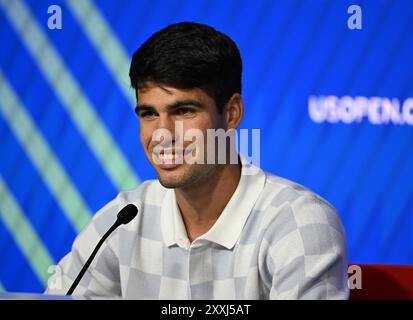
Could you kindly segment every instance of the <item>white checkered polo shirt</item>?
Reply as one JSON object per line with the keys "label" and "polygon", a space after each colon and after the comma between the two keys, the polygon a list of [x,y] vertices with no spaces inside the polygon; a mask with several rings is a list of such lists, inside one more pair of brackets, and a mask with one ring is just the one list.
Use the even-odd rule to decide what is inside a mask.
{"label": "white checkered polo shirt", "polygon": [[[117,213],[127,204],[132,203],[138,207],[139,213],[129,224],[121,226],[105,241],[73,295],[116,297],[132,299],[348,299],[346,239],[341,222],[334,208],[320,197],[301,186],[290,181],[264,172],[257,168],[257,175],[242,174],[235,192],[219,218],[209,231],[190,243],[176,202],[174,190],[165,188],[156,180],[147,181],[131,191],[121,193],[99,211],[77,237],[70,252],[60,262],[49,282],[46,294],[65,294],[100,239],[115,221]],[[242,173],[246,171],[244,163]]]}

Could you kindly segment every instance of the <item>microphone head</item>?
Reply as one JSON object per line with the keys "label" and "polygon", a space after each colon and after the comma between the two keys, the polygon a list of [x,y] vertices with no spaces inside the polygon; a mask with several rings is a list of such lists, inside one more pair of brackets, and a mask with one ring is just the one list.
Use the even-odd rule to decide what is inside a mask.
{"label": "microphone head", "polygon": [[117,220],[122,224],[128,224],[130,221],[134,219],[138,212],[138,210],[136,206],[132,204],[128,204],[119,212],[117,216]]}

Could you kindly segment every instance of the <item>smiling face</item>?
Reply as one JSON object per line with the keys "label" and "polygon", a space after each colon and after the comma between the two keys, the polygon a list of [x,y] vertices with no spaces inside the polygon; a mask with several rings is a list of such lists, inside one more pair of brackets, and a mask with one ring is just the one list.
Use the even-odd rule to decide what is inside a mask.
{"label": "smiling face", "polygon": [[[149,82],[142,88],[137,90],[138,105],[135,110],[139,117],[140,137],[141,143],[147,157],[157,173],[160,183],[167,188],[188,188],[204,182],[220,169],[217,165],[196,163],[190,164],[181,158],[188,151],[193,152],[194,141],[184,141],[185,133],[189,133],[195,129],[203,133],[204,157],[206,159],[208,151],[206,138],[208,129],[227,129],[226,112],[220,113],[214,100],[203,90],[199,88],[191,89],[178,89],[166,86],[160,86]],[[168,130],[172,136],[160,140],[154,139],[154,134],[160,130]],[[175,132],[177,122],[182,128],[181,132]],[[156,151],[160,149],[160,154]]]}

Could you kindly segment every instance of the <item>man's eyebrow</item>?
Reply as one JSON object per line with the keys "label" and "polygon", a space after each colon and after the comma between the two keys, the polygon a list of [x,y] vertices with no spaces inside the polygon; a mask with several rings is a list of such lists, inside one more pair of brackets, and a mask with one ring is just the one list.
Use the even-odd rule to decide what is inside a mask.
{"label": "man's eyebrow", "polygon": [[[165,108],[169,111],[185,106],[194,106],[200,108],[204,108],[204,105],[200,102],[196,100],[190,99],[186,99],[184,100],[179,100],[166,106]],[[148,110],[152,111],[156,108],[154,106],[145,104],[138,104],[135,108],[135,112],[137,113],[141,111],[145,111]]]}
{"label": "man's eyebrow", "polygon": [[183,106],[194,106],[200,108],[204,108],[204,105],[200,102],[196,100],[190,99],[186,99],[184,100],[179,100],[173,103],[166,106],[166,109],[171,110],[173,110]]}
{"label": "man's eyebrow", "polygon": [[152,106],[144,104],[138,104],[135,108],[135,112],[137,113],[141,111],[152,110],[156,109]]}

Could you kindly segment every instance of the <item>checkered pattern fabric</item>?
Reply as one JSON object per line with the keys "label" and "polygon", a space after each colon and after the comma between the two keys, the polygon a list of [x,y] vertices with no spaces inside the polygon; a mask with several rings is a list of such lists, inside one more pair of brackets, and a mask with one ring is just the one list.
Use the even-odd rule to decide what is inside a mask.
{"label": "checkered pattern fabric", "polygon": [[[49,282],[46,294],[65,294],[99,240],[114,222],[117,214],[126,204],[133,203],[139,208],[138,216],[127,225],[120,226],[104,244],[74,293],[76,295],[118,297],[133,299],[348,299],[346,241],[342,225],[334,208],[320,197],[301,186],[285,179],[266,173],[259,169],[255,175],[242,174],[238,187],[220,217],[209,231],[191,243],[188,240],[175,198],[174,190],[162,187],[158,181],[148,181],[131,191],[123,192],[99,211],[75,240],[71,252],[60,261],[59,267]],[[242,170],[245,174],[245,164]]]}

